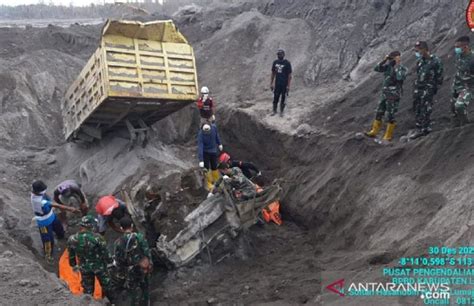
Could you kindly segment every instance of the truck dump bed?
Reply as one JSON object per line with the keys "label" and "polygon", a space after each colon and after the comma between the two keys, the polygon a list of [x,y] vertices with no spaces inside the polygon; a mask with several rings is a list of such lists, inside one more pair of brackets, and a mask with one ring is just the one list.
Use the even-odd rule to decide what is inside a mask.
{"label": "truck dump bed", "polygon": [[151,124],[169,115],[196,100],[198,87],[196,68],[193,50],[185,38],[176,28],[172,21],[156,21],[143,23],[134,21],[118,21],[108,20],[104,26],[100,45],[77,78],[68,90],[62,104],[66,140],[101,138],[102,132],[118,126],[125,126],[126,120],[133,125]]}

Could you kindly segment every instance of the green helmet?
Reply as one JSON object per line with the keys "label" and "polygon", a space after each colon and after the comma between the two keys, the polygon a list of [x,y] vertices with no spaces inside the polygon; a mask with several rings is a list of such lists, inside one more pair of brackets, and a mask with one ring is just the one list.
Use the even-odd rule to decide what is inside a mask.
{"label": "green helmet", "polygon": [[80,226],[82,227],[91,228],[95,226],[96,224],[96,219],[91,215],[87,215],[83,217],[82,218],[80,222]]}

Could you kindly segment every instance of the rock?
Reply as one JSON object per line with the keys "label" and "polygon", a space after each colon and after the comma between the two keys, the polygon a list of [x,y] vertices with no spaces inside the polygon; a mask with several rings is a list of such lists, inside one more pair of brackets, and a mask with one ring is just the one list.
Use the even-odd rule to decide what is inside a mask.
{"label": "rock", "polygon": [[409,139],[407,136],[403,136],[401,137],[400,138],[400,142],[403,143],[407,143]]}
{"label": "rock", "polygon": [[296,130],[297,135],[301,136],[304,135],[311,133],[311,126],[309,124],[305,123],[300,125],[299,125]]}
{"label": "rock", "polygon": [[245,286],[244,287],[245,290],[250,290],[250,286],[247,285]]}
{"label": "rock", "polygon": [[207,300],[208,305],[209,304],[213,304],[217,303],[217,299],[213,297],[212,297],[208,299]]}
{"label": "rock", "polygon": [[31,281],[28,279],[23,279],[18,282],[19,285],[24,287],[25,286],[26,286],[30,285]]}
{"label": "rock", "polygon": [[46,163],[48,165],[52,165],[56,163],[58,161],[54,158],[49,159]]}
{"label": "rock", "polygon": [[1,256],[5,258],[8,257],[12,257],[14,254],[12,251],[8,250],[4,252],[3,252]]}
{"label": "rock", "polygon": [[40,293],[41,291],[38,289],[34,289],[32,292],[33,295],[36,295]]}
{"label": "rock", "polygon": [[357,140],[361,140],[365,138],[363,133],[359,132],[355,134],[355,139]]}

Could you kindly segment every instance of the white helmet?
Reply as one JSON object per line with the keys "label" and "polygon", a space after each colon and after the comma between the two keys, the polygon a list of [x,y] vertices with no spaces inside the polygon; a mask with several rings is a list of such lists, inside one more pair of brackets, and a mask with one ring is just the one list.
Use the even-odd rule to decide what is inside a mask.
{"label": "white helmet", "polygon": [[211,126],[209,124],[205,124],[202,126],[202,130],[205,132],[209,132],[211,130]]}
{"label": "white helmet", "polygon": [[205,86],[201,88],[201,94],[209,94],[209,90],[208,87]]}

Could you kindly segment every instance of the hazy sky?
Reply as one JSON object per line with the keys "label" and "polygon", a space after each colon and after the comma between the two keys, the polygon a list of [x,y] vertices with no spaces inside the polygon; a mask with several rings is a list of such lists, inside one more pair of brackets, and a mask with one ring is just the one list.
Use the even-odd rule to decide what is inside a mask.
{"label": "hazy sky", "polygon": [[[42,1],[46,4],[53,3],[56,5],[68,5],[72,2],[74,6],[83,6],[88,5],[92,3],[99,4],[103,4],[104,2],[108,3],[112,3],[115,1],[113,0],[60,0],[44,0]],[[12,6],[17,5],[36,4],[40,2],[42,0],[0,0],[0,5],[10,5]]]}

